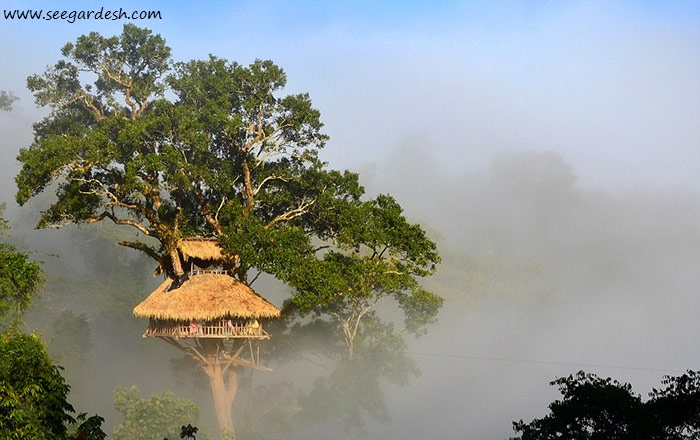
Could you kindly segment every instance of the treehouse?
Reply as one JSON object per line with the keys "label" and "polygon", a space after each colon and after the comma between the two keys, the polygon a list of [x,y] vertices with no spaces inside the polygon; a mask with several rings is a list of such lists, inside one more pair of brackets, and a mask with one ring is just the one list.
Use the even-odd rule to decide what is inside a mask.
{"label": "treehouse", "polygon": [[[223,255],[217,241],[213,239],[185,239],[180,242],[178,248],[182,266],[187,271],[184,277],[175,280],[168,278],[133,310],[135,316],[149,319],[149,324],[143,336],[160,338],[191,354],[203,355],[216,345],[216,351],[239,353],[244,345],[248,345],[252,356],[251,361],[253,366],[258,365],[251,341],[270,338],[264,327],[266,321],[280,316],[280,311],[248,286],[233,277],[231,271],[235,265],[235,258]],[[163,271],[172,263],[164,259],[156,273]]]}
{"label": "treehouse", "polygon": [[181,286],[175,289],[168,289],[174,281],[169,279],[162,283],[153,293],[134,309],[135,316],[149,318],[149,325],[144,335],[146,337],[190,338],[242,338],[265,339],[269,337],[263,327],[264,320],[278,317],[280,313],[278,309],[247,286],[225,272],[197,271],[191,273]]}

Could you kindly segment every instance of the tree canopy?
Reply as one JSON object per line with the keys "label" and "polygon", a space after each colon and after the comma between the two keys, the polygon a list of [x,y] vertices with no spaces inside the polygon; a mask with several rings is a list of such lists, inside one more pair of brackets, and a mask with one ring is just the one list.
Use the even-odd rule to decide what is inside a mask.
{"label": "tree canopy", "polygon": [[514,422],[514,430],[521,434],[514,439],[527,440],[568,439],[577,440],[614,439],[689,440],[698,438],[700,434],[700,372],[688,371],[681,376],[665,376],[662,382],[664,388],[651,390],[647,402],[632,392],[632,387],[609,378],[605,379],[582,372],[550,382],[558,387],[563,398],[549,404],[550,413],[544,417],[527,423],[522,421]]}
{"label": "tree canopy", "polygon": [[217,237],[227,253],[238,255],[234,276],[251,285],[260,273],[269,273],[294,288],[287,310],[303,313],[330,313],[343,328],[350,354],[361,321],[381,298],[393,298],[406,313],[405,329],[417,332],[434,318],[443,300],[419,286],[419,278],[432,274],[440,260],[437,249],[421,227],[407,221],[399,204],[387,194],[368,200],[355,172],[330,170],[317,155],[329,139],[308,94],[282,95],[287,80],[283,70],[270,61],[257,60],[247,66],[212,56],[207,59],[173,63],[163,37],[127,23],[120,35],[108,38],[93,32],[63,46],[61,60],[41,75],[32,75],[27,81],[39,105],[51,107],[51,113],[34,127],[34,142],[17,156],[23,167],[17,177],[17,201],[22,205],[43,191],[55,191],[56,199],[40,218],[39,227],[107,220],[132,228],[134,237],[119,243],[146,253],[175,279],[185,273],[176,249],[180,238],[202,236]]}

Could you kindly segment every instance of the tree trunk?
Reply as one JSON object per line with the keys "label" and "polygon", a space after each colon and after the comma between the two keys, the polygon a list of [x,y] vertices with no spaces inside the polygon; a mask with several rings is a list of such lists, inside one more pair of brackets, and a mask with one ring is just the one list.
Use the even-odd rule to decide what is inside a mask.
{"label": "tree trunk", "polygon": [[174,276],[178,277],[183,276],[184,272],[180,259],[178,250],[176,245],[172,245],[172,246],[169,252],[172,263],[173,272]]}
{"label": "tree trunk", "polygon": [[235,432],[232,415],[232,407],[238,388],[238,373],[234,367],[229,367],[226,372],[222,367],[220,360],[216,353],[210,353],[207,357],[208,362],[203,368],[209,380],[217,421],[222,438],[235,438]]}

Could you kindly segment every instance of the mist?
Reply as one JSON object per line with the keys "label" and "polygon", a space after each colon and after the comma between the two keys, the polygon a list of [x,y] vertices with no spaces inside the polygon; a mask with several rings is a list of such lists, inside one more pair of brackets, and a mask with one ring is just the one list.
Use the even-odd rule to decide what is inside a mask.
{"label": "mist", "polygon": [[[575,167],[557,152],[496,153],[489,168],[477,173],[452,174],[439,169],[429,149],[401,149],[386,163],[367,164],[361,171],[369,193],[390,192],[401,202],[410,218],[421,223],[439,243],[444,264],[425,285],[445,298],[445,306],[425,337],[410,339],[406,353],[416,361],[421,372],[404,387],[383,383],[381,387],[391,419],[378,421],[365,413],[365,438],[509,438],[512,421],[542,416],[556,394],[547,384],[550,380],[581,370],[631,383],[642,394],[659,384],[661,377],[697,367],[700,358],[693,346],[697,324],[700,248],[700,193],[686,189],[645,186],[629,190],[583,189],[577,182]],[[18,224],[16,231],[23,231],[23,245],[44,261],[48,282],[41,299],[29,316],[29,325],[52,337],[52,325],[62,311],[69,309],[85,316],[90,328],[89,346],[83,366],[65,362],[75,406],[105,415],[109,433],[120,417],[112,408],[111,393],[115,386],[138,386],[144,396],[167,389],[196,401],[202,410],[202,425],[213,424],[206,384],[193,366],[178,364],[181,355],[161,341],[140,338],[146,323],[131,317],[130,310],[161,281],[151,276],[151,262],[134,252],[114,245],[120,229],[108,225],[38,231],[23,230]],[[329,370],[300,361],[273,364],[273,373],[254,373],[248,380],[257,385],[288,383],[305,390]],[[270,438],[326,438],[331,433],[355,439],[358,433],[347,434],[338,420]],[[287,289],[270,279],[255,287],[279,307],[288,294]],[[14,222],[28,225],[33,214],[31,204]]]}
{"label": "mist", "polygon": [[[332,140],[321,153],[331,168],[357,170],[369,195],[392,193],[412,221],[420,223],[438,245],[444,262],[424,284],[446,300],[437,320],[421,338],[407,338],[406,353],[421,371],[402,385],[383,379],[378,383],[388,414],[378,417],[362,409],[363,430],[347,430],[343,420],[330,418],[280,431],[277,412],[260,421],[260,432],[270,439],[384,438],[505,439],[513,434],[511,421],[541,417],[558,394],[547,383],[580,370],[630,383],[643,397],[667,375],[700,368],[698,345],[700,298],[700,30],[696,8],[569,2],[527,7],[499,1],[494,7],[452,1],[433,7],[416,5],[398,12],[364,6],[339,11],[328,5],[257,5],[244,3],[216,11],[163,9],[171,14],[161,23],[138,23],[163,34],[179,60],[205,57],[210,52],[242,63],[268,57],[288,71],[288,93],[309,92]],[[47,111],[35,108],[23,81],[57,59],[61,45],[92,29],[112,36],[121,27],[111,22],[95,30],[87,22],[65,27],[9,22],[0,32],[2,59],[22,61],[3,67],[0,89],[14,91],[21,99],[12,112],[0,112],[0,194],[18,246],[43,263],[47,281],[44,291],[27,317],[27,328],[44,334],[72,389],[69,399],[78,410],[105,416],[107,434],[122,420],[111,398],[114,387],[138,386],[143,396],[167,390],[195,401],[201,409],[199,426],[211,435],[215,425],[208,387],[201,373],[164,342],[141,337],[147,323],[132,316],[132,309],[163,280],[152,275],[154,264],[134,251],[115,244],[125,231],[108,224],[33,230],[48,195],[19,208],[14,201],[17,152],[32,142],[32,127]],[[298,399],[329,375],[334,362],[319,358],[284,360],[268,358],[272,372],[248,374],[235,406],[245,408],[275,387],[294,421]],[[280,308],[290,291],[275,280],[262,278],[254,288]],[[66,311],[84,320],[90,331],[71,335],[58,330],[57,323]],[[262,35],[255,22],[263,16],[270,33]],[[382,311],[389,320],[395,311],[388,305]]]}
{"label": "mist", "polygon": [[[443,265],[429,285],[447,298],[437,326],[410,347],[422,369],[422,376],[394,397],[398,410],[391,427],[385,426],[373,437],[509,438],[511,421],[544,416],[547,404],[557,398],[556,390],[547,388],[548,381],[582,370],[630,383],[643,397],[666,374],[678,374],[699,364],[692,337],[699,327],[694,313],[700,303],[697,294],[700,276],[695,269],[700,258],[700,193],[691,190],[647,185],[628,190],[584,189],[577,182],[575,168],[556,151],[498,154],[488,171],[458,175],[440,172],[427,149],[401,150],[399,158],[374,171],[377,186],[396,194],[409,213],[442,236]],[[428,415],[429,423],[415,423]],[[404,168],[407,163],[428,165]],[[403,180],[395,180],[403,172]]]}

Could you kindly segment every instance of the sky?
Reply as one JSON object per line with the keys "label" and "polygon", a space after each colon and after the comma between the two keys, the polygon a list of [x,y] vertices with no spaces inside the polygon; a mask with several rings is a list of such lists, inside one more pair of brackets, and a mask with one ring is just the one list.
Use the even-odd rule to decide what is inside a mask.
{"label": "sky", "polygon": [[[162,34],[173,49],[174,60],[204,58],[210,53],[245,64],[257,58],[271,59],[284,68],[289,77],[287,92],[308,92],[321,113],[332,140],[323,157],[338,169],[389,160],[395,152],[407,147],[426,149],[445,172],[456,173],[485,169],[497,151],[560,151],[575,167],[583,185],[632,187],[652,183],[669,186],[700,187],[700,4],[693,2],[464,1],[354,2],[203,2],[38,2],[32,2],[33,8],[76,10],[93,9],[160,9],[162,20],[141,20],[136,23]],[[25,90],[25,78],[58,59],[60,46],[91,30],[109,34],[120,32],[122,21],[26,21],[4,19],[0,28],[0,55],[6,62],[0,77],[0,88],[13,90],[23,99],[18,112],[35,119],[31,96]],[[24,2],[2,1],[4,10],[28,7]]]}
{"label": "sky", "polygon": [[[475,258],[508,250],[505,262],[539,261],[560,296],[525,298],[517,292],[461,299],[452,291],[437,325],[410,347],[424,373],[408,387],[386,391],[394,422],[370,426],[369,438],[508,438],[511,420],[541,416],[556,393],[546,387],[550,380],[581,368],[631,381],[640,394],[659,384],[660,375],[698,367],[697,333],[700,194],[700,3],[696,1],[414,1],[298,2],[264,1],[211,2],[106,0],[102,1],[32,1],[32,8],[76,10],[113,9],[158,9],[163,19],[134,22],[164,36],[178,62],[215,55],[246,64],[258,58],[270,59],[284,68],[288,76],[287,93],[309,92],[331,138],[321,156],[334,168],[359,170],[370,193],[389,191],[397,196],[411,218],[420,220],[446,246],[443,250]],[[42,117],[25,86],[26,77],[59,60],[61,46],[92,30],[111,36],[120,32],[123,22],[92,21],[19,21],[0,18],[0,90],[12,90],[20,99],[12,113],[0,113],[0,198],[12,208],[17,151],[31,142],[31,124]],[[537,193],[518,193],[518,182],[527,182],[533,159],[549,166],[555,187]],[[27,2],[0,0],[3,9],[27,8]],[[415,423],[434,408],[432,423]]]}

